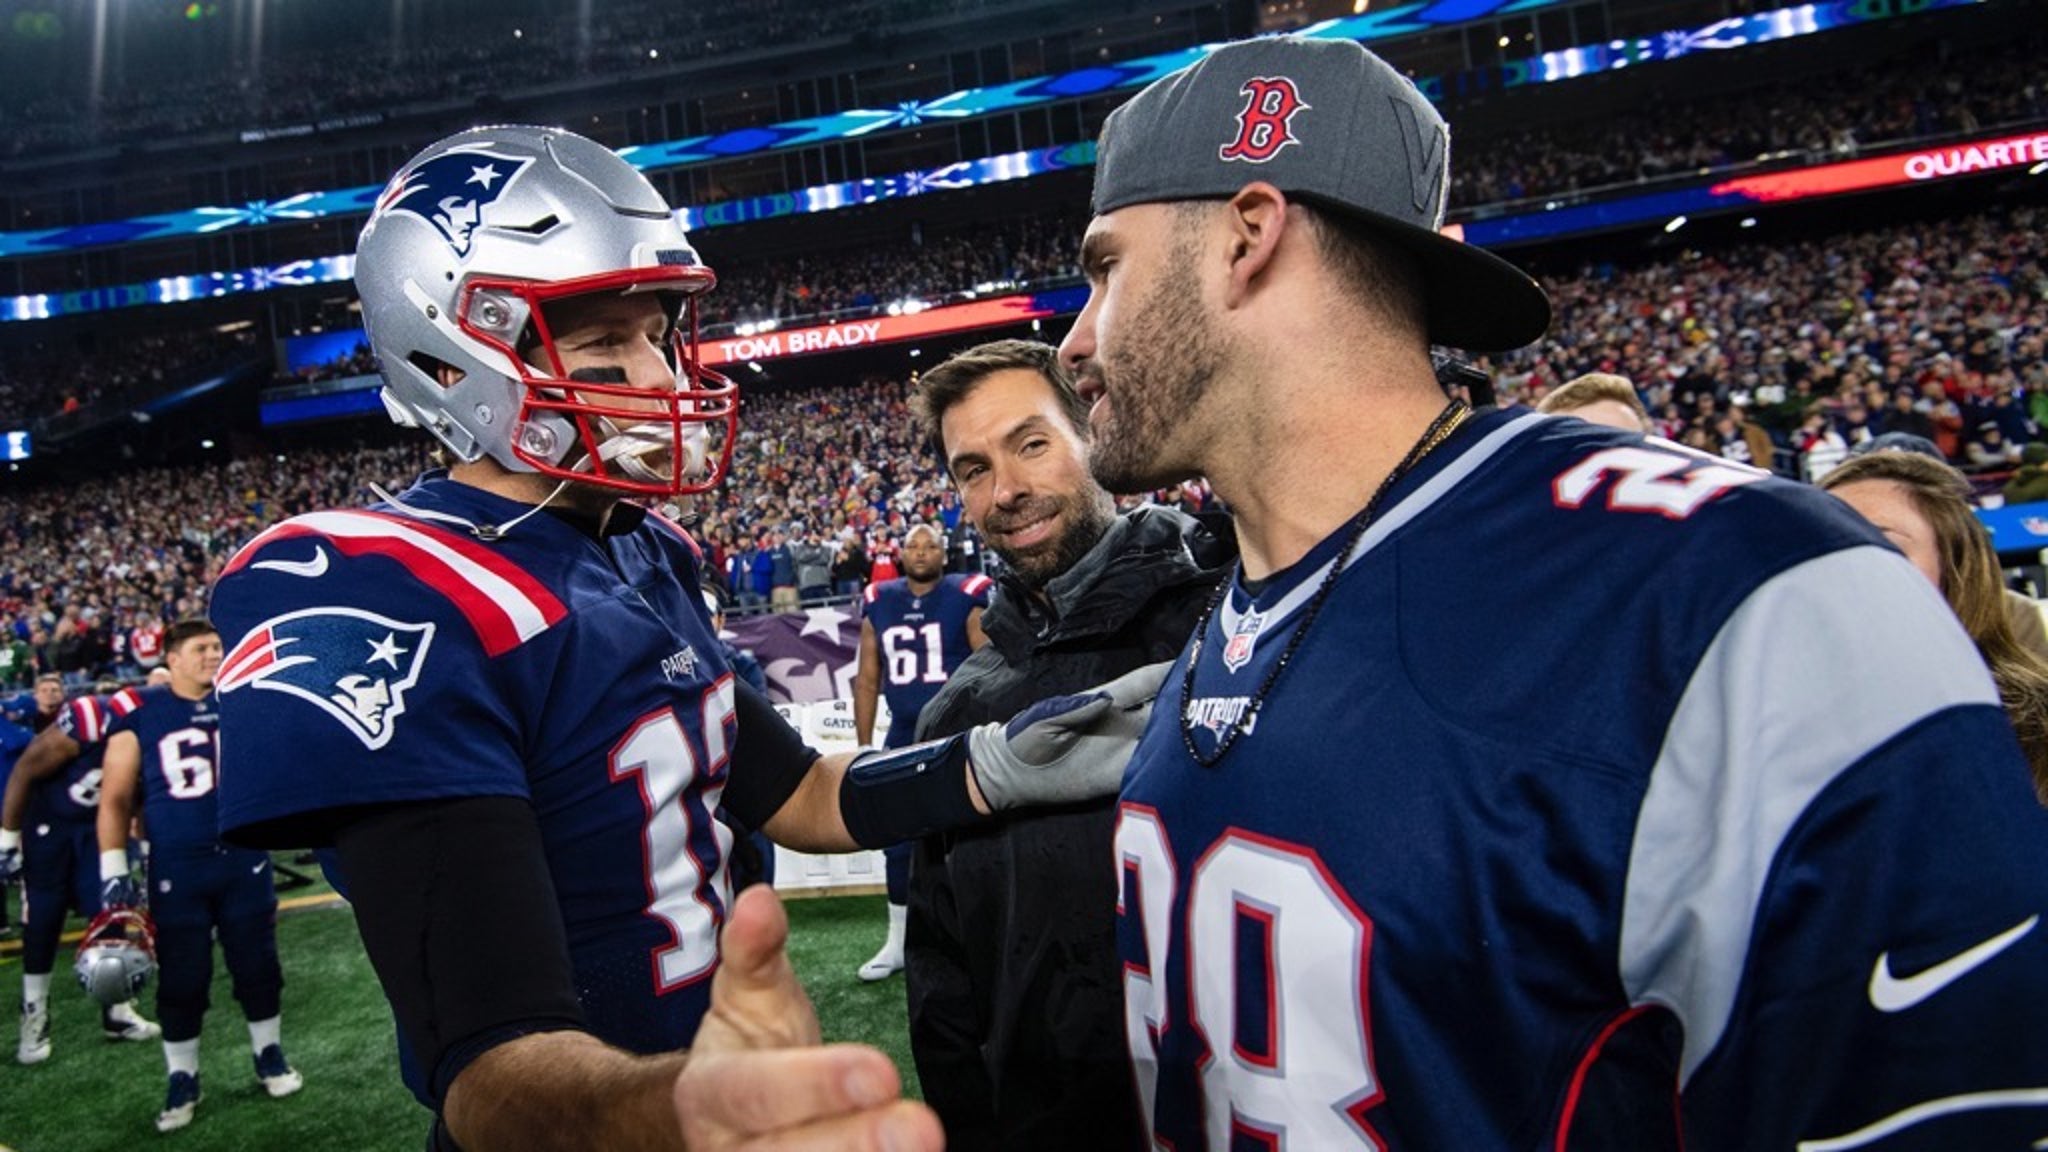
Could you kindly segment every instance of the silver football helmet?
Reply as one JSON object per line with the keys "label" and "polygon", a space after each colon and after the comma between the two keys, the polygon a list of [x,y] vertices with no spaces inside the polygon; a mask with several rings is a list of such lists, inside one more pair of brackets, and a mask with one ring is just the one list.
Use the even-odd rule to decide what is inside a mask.
{"label": "silver football helmet", "polygon": [[156,969],[153,925],[146,913],[136,908],[109,907],[94,917],[84,934],[74,959],[74,970],[81,987],[100,1005],[111,1006],[131,1000],[145,988]]}
{"label": "silver football helmet", "polygon": [[[488,455],[505,467],[642,495],[673,496],[707,491],[724,477],[735,438],[738,397],[731,381],[697,363],[697,298],[715,284],[664,200],[640,173],[603,146],[566,130],[526,126],[469,129],[434,144],[410,160],[385,187],[359,240],[354,274],[370,344],[380,363],[386,408],[398,423],[425,427],[464,463]],[[544,313],[549,302],[590,293],[651,293],[672,304],[671,359],[678,380],[662,411],[648,411],[649,393],[614,380],[567,379]]]}

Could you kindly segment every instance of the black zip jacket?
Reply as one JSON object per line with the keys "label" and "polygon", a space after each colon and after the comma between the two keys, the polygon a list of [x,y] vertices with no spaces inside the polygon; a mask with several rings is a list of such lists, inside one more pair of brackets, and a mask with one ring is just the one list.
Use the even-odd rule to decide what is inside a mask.
{"label": "black zip jacket", "polygon": [[[1133,1078],[1126,1052],[1121,974],[1115,939],[1116,874],[1111,861],[1115,800],[1041,809],[920,842],[913,860],[906,953],[911,1041],[925,1098],[941,1115],[951,1149],[1128,1150],[1144,1147]],[[1033,597],[1014,578],[1004,577],[981,622],[990,642],[961,665],[920,716],[919,740],[958,733],[987,720],[1004,720],[1039,700],[1092,687],[1143,665],[1176,657],[1236,550],[1226,520],[1205,521],[1150,505],[1119,516],[1090,552],[1046,587],[1047,602]]]}

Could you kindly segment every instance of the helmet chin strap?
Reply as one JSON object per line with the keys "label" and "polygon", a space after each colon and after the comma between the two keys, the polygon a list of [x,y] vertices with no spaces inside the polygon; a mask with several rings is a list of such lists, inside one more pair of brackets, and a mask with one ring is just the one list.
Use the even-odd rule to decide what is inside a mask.
{"label": "helmet chin strap", "polygon": [[420,518],[458,525],[466,529],[476,538],[487,542],[502,539],[516,526],[545,508],[561,495],[571,482],[565,479],[559,482],[546,498],[502,525],[478,524],[460,516],[405,504],[398,496],[392,494],[373,481],[369,485],[370,489],[380,500]]}
{"label": "helmet chin strap", "polygon": [[561,495],[571,482],[565,479],[559,482],[543,500],[502,525],[473,525],[471,531],[480,540],[491,541],[503,538],[511,529],[541,511]]}

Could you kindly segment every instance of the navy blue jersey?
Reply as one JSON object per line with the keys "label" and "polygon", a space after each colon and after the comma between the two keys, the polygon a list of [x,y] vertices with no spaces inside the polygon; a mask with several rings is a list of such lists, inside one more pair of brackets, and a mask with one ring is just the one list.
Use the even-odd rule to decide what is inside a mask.
{"label": "navy blue jersey", "polygon": [[873,627],[879,648],[883,695],[889,706],[891,722],[884,744],[889,748],[912,744],[919,714],[971,651],[967,627],[970,613],[987,606],[992,580],[980,574],[945,574],[927,595],[914,594],[906,577],[868,585],[865,593],[864,618]]}
{"label": "navy blue jersey", "polygon": [[4,787],[10,777],[16,761],[21,753],[33,739],[33,733],[27,728],[4,719],[0,719],[0,789]]}
{"label": "navy blue jersey", "polygon": [[38,732],[49,723],[41,714],[33,690],[23,690],[0,700],[0,718]]}
{"label": "navy blue jersey", "polygon": [[[1303,618],[1349,527],[1250,594],[1239,581],[1169,677],[1125,781],[1116,836],[1129,1044],[1158,1145],[1188,1152],[1238,1147],[1613,1150],[2031,1148],[2048,1123],[2048,827],[1982,661],[1935,590],[1858,519],[1821,492],[1585,423],[1506,412],[1475,419],[1397,486],[1310,624]],[[1287,666],[1257,708],[1258,691],[1284,657]]]}
{"label": "navy blue jersey", "polygon": [[491,543],[434,515],[499,525],[532,508],[430,472],[395,504],[298,516],[266,531],[230,561],[215,591],[214,618],[229,646],[217,679],[223,707],[222,830],[258,842],[326,843],[315,814],[342,806],[464,797],[520,796],[536,810],[589,1029],[603,1040],[638,1052],[669,1050],[688,1044],[706,1007],[728,893],[725,868],[731,833],[716,819],[735,733],[734,687],[699,594],[696,546],[676,527],[655,517],[600,542],[550,513],[534,514]]}
{"label": "navy blue jersey", "polygon": [[79,754],[57,775],[39,782],[30,792],[30,821],[58,821],[91,825],[96,822],[106,740],[116,719],[133,711],[139,700],[135,689],[125,689],[103,699],[87,695],[71,699],[58,711],[54,724],[80,746]]}
{"label": "navy blue jersey", "polygon": [[213,691],[196,701],[180,697],[166,684],[139,690],[132,709],[114,716],[107,730],[108,739],[127,731],[137,737],[141,758],[138,796],[153,853],[161,855],[209,853],[218,847],[217,790],[219,711]]}

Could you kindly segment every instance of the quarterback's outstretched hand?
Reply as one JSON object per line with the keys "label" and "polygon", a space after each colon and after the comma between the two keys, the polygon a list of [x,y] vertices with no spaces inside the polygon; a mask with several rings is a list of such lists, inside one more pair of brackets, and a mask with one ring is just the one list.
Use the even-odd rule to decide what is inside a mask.
{"label": "quarterback's outstretched hand", "polygon": [[819,1152],[843,1149],[897,1152],[939,1152],[944,1135],[935,1115],[922,1105],[900,1099],[901,1084],[893,1064],[878,1050],[858,1045],[821,1046],[817,1019],[784,951],[789,926],[778,900],[769,887],[757,885],[736,898],[721,938],[721,965],[713,980],[711,1005],[675,1087],[675,1106],[690,1152],[733,1149],[748,1152]]}
{"label": "quarterback's outstretched hand", "polygon": [[968,757],[976,786],[992,811],[1026,805],[1068,803],[1117,793],[1124,770],[1146,726],[1154,702],[1171,664],[1163,662],[1145,666],[1089,691],[1039,702],[1004,724],[989,723],[972,730]]}

